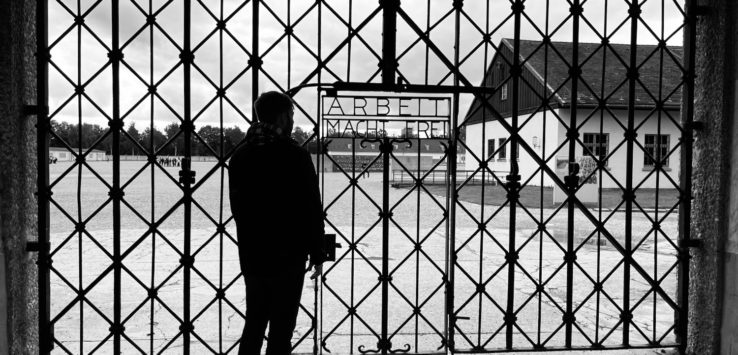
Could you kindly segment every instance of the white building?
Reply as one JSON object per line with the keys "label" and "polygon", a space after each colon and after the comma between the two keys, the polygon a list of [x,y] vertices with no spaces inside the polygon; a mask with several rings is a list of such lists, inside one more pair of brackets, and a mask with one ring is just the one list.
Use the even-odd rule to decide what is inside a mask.
{"label": "white building", "polygon": [[[579,52],[582,74],[578,84],[577,106],[575,120],[578,133],[575,150],[576,162],[594,165],[600,162],[606,166],[599,186],[604,189],[626,187],[627,151],[624,137],[628,126],[629,82],[627,74],[630,56],[630,45],[611,44],[606,51],[600,44],[579,43]],[[675,61],[681,61],[681,48],[668,47],[663,56],[663,70],[661,70],[661,51],[657,46],[639,45],[636,54],[639,72],[635,93],[634,127],[637,135],[633,150],[633,185],[642,188],[667,188],[679,183],[680,149],[680,117],[682,73]],[[572,56],[572,44],[567,42],[554,42],[549,49],[539,41],[521,41],[519,47],[522,66],[518,95],[518,122],[520,138],[527,142],[550,169],[560,176],[568,173],[569,145],[567,130],[572,121],[572,82],[569,76],[569,66]],[[470,149],[466,154],[467,169],[474,170],[481,164],[472,156],[486,159],[486,163],[492,171],[506,172],[510,170],[510,148],[509,135],[499,118],[512,125],[512,80],[509,75],[513,56],[513,41],[503,38],[481,85],[497,88],[495,93],[489,95],[488,103],[498,112],[498,116],[475,99],[466,116],[466,142]],[[518,161],[522,183],[534,176],[527,185],[554,186],[551,177],[540,172],[539,165],[529,153],[519,148]],[[560,201],[562,195],[554,191],[554,200]],[[543,104],[545,96],[549,98],[550,105]]]}
{"label": "white building", "polygon": [[[54,158],[57,161],[71,161],[75,160],[74,154],[69,150],[63,147],[49,147],[49,158],[53,160]],[[94,149],[88,153],[85,158],[88,161],[102,161],[107,160],[107,156],[105,151],[101,150]],[[72,148],[76,151],[77,148]]]}

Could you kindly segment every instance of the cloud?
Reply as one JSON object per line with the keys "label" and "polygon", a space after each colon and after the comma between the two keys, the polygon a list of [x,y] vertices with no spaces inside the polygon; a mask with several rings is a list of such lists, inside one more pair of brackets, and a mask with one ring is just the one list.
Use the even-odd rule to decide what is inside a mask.
{"label": "cloud", "polygon": [[[347,1],[327,0],[320,5],[305,1],[292,2],[270,1],[260,5],[258,47],[264,63],[258,75],[260,91],[290,88],[305,83],[344,81],[380,82],[377,54],[381,55],[382,31],[382,12],[374,16],[346,46],[340,47],[349,34],[348,21],[354,29],[368,19],[378,6],[377,1],[353,1],[350,9]],[[184,112],[184,72],[178,58],[184,36],[183,1],[175,0],[170,2],[156,1],[152,7],[157,27],[146,26],[149,4],[145,1],[120,1],[120,39],[128,68],[121,66],[120,99],[123,114],[130,112],[125,119],[142,127],[153,123],[160,127],[177,120]],[[252,94],[253,69],[249,65],[249,54],[253,49],[253,6],[251,2],[225,0],[221,10],[219,1],[204,0],[205,9],[197,0],[192,2],[191,35],[196,67],[191,70],[191,109],[199,124],[218,124],[247,126],[242,114],[250,118]],[[422,31],[429,30],[429,38],[442,54],[438,57],[402,17],[397,20],[397,53],[400,57],[398,71],[410,83],[453,85],[453,77],[441,58],[454,62],[456,15],[451,1],[402,0],[402,9]],[[83,83],[107,63],[107,48],[112,47],[112,11],[110,1],[101,1],[83,20],[95,35],[74,27],[74,17],[62,6],[51,1],[49,17],[49,38],[54,41],[71,28],[52,48],[52,61],[76,84]],[[509,1],[505,0],[465,1],[459,20],[459,69],[464,78],[478,86],[499,40],[515,37],[515,22]],[[614,42],[628,42],[631,36],[627,2],[621,1],[600,2],[590,1],[584,4],[579,36],[581,42],[600,42],[599,36],[606,35]],[[521,16],[520,39],[542,39],[542,33],[550,35],[553,41],[572,41],[573,25],[567,0],[553,0],[545,2],[526,1],[525,16]],[[660,37],[669,38],[669,45],[680,45],[682,18],[677,5],[650,1],[644,4],[641,17],[656,34],[655,38],[642,22],[638,28],[638,43],[657,43]],[[89,83],[85,93],[107,114],[112,115],[112,73],[109,67]],[[74,94],[74,88],[55,68],[51,68],[49,87],[50,104],[52,113]],[[84,99],[80,115],[75,99],[58,112],[56,119],[104,123],[104,115]],[[296,113],[297,124],[306,126],[318,116],[317,90],[308,87],[294,97],[300,107]],[[215,99],[217,91],[212,84],[227,86],[226,99]],[[459,104],[462,117],[472,98],[463,94]],[[228,33],[217,31],[217,18],[225,18]],[[160,82],[155,97],[148,94],[148,85]],[[316,74],[318,53],[323,61],[332,56]],[[63,1],[73,13],[77,10],[75,1]],[[485,42],[485,32],[491,32],[490,42]],[[91,2],[80,9],[83,13],[89,10]]]}

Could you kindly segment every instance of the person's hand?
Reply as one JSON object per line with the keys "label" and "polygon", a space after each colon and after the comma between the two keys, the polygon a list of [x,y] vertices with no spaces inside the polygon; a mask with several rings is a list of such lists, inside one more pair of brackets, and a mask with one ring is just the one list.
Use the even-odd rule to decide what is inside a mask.
{"label": "person's hand", "polygon": [[322,275],[322,264],[319,264],[315,265],[311,265],[314,266],[314,270],[310,277],[311,280],[313,280],[317,279],[318,276]]}

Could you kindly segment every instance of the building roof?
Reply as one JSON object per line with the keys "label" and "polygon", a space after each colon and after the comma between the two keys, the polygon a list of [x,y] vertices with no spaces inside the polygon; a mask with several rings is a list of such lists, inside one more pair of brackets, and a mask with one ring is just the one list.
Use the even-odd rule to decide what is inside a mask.
{"label": "building roof", "polygon": [[[604,86],[604,97],[609,107],[616,108],[626,108],[630,105],[629,96],[628,68],[630,64],[630,44],[578,43],[581,77],[578,89],[577,106],[592,107],[599,105],[597,96],[602,96]],[[636,109],[652,109],[656,107],[655,101],[660,98],[663,102],[664,109],[676,110],[680,109],[683,71],[681,63],[683,51],[681,47],[649,45],[637,45],[636,58],[638,77],[635,88],[635,101],[634,105]],[[559,107],[570,107],[572,99],[570,72],[574,46],[571,42],[552,42],[547,46],[542,41],[520,40],[520,61],[523,65],[523,69],[531,72],[541,85],[545,85],[549,95],[555,92],[553,104]],[[488,79],[497,63],[512,64],[512,54],[515,42],[511,39],[502,39],[499,47],[508,49],[497,51],[485,75],[482,85],[489,83]],[[480,103],[475,99],[468,112],[473,112]],[[527,86],[521,82],[521,87]]]}

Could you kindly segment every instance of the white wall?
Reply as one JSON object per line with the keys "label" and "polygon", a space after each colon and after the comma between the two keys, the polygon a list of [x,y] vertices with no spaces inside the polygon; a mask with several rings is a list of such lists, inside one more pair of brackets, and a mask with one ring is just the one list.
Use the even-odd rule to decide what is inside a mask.
{"label": "white wall", "polygon": [[[660,134],[666,134],[670,135],[669,144],[670,150],[679,144],[681,133],[666,114],[662,113],[660,120],[657,113],[650,116],[648,110],[635,111],[635,125],[637,132],[636,139],[640,146],[634,144],[633,155],[633,187],[640,185],[645,188],[656,188],[658,179],[658,186],[663,189],[673,188],[673,184],[667,179],[667,174],[675,183],[679,184],[680,150],[676,150],[669,156],[668,167],[664,167],[667,173],[651,174],[652,169],[644,166],[644,160],[645,138],[646,134],[656,134],[660,131],[658,121],[661,121]],[[599,111],[582,126],[582,121],[591,113],[591,109],[583,109],[578,112],[579,139],[583,141],[583,133],[600,133],[602,124],[602,132],[609,133],[609,152],[612,154],[608,162],[609,171],[612,175],[621,185],[625,187],[627,170],[626,165],[627,148],[625,144],[618,146],[624,139],[624,128],[619,125],[610,113],[606,113],[602,118]],[[611,110],[623,126],[627,127],[627,110]],[[614,179],[603,173],[602,188],[614,188],[618,186]],[[558,129],[559,140],[564,141],[566,134],[566,129],[561,125]],[[578,142],[575,153],[578,158],[583,156],[583,146]],[[558,155],[562,157],[568,157],[568,144]],[[561,109],[562,117],[570,117],[570,109]],[[679,112],[669,112],[677,123],[680,118]]]}
{"label": "white wall", "polygon": [[69,161],[73,160],[73,155],[71,152],[65,151],[50,151],[50,156],[56,158],[60,161]]}
{"label": "white wall", "polygon": [[[571,112],[567,109],[560,109],[556,111],[537,112],[532,119],[523,126],[520,132],[521,137],[532,146],[534,135],[540,145],[535,149],[538,156],[548,161],[547,165],[556,172],[556,158],[568,160],[568,143],[552,157],[552,153],[566,138],[566,129],[555,117],[554,113],[558,113],[563,121],[568,124]],[[633,185],[648,188],[656,188],[658,174],[660,188],[673,188],[671,182],[667,179],[666,174],[678,185],[679,179],[680,154],[678,148],[669,158],[667,172],[649,175],[651,169],[644,166],[645,134],[657,134],[659,117],[655,114],[647,118],[649,111],[636,111],[635,124],[638,133],[637,140],[643,148],[634,145]],[[623,141],[624,130],[608,112],[601,120],[599,112],[582,125],[583,120],[593,111],[589,109],[581,109],[578,113],[579,134],[582,142],[584,133],[599,133],[602,121],[602,133],[609,133],[609,152],[613,153],[608,163],[609,171],[615,179],[603,174],[602,188],[614,188],[618,186],[614,179],[624,186],[626,179],[626,145],[617,146]],[[490,139],[507,138],[510,134],[496,121],[491,121],[467,126],[466,142],[471,152],[466,152],[466,170],[476,170],[480,164],[472,157],[472,152],[482,159],[483,146],[486,155],[486,142]],[[680,132],[670,119],[662,113],[660,133],[670,135],[670,150],[679,144]],[[538,165],[525,151],[521,149],[519,165],[522,182],[526,181],[537,169]],[[493,158],[489,164],[491,170],[505,172],[510,171],[510,147],[508,142],[506,152],[506,159]],[[623,125],[627,125],[627,110],[611,110]],[[539,171],[527,185],[541,185],[541,174]],[[578,160],[583,155],[584,147],[577,143],[575,154]],[[553,182],[548,175],[544,173],[543,186],[553,186]],[[521,115],[519,119],[519,125],[523,125],[529,115]],[[680,120],[679,112],[670,112],[675,120]],[[544,147],[543,141],[544,133],[546,142]],[[512,120],[507,118],[508,123]]]}
{"label": "white wall", "polygon": [[[73,153],[65,150],[50,150],[50,156],[58,159],[58,161],[72,161],[75,159]],[[86,157],[86,161],[102,161],[109,160],[107,157],[105,152],[96,150],[89,153]]]}
{"label": "white wall", "polygon": [[[551,156],[559,140],[557,130],[558,123],[552,111],[536,112],[526,124],[525,122],[531,116],[527,114],[519,116],[520,135],[535,151],[537,156],[545,160]],[[470,151],[466,151],[466,170],[476,170],[480,164],[474,159],[472,152],[480,159],[486,158],[488,154],[487,149],[487,140],[492,139],[496,140],[495,149],[499,148],[499,138],[507,139],[509,135],[499,122],[495,121],[484,122],[467,126],[466,133],[466,142]],[[526,182],[537,169],[538,165],[525,150],[520,149],[520,158],[518,162],[522,183]],[[506,157],[502,160],[499,155],[489,161],[490,170],[502,172],[504,182],[504,176],[510,171],[511,161],[511,153],[509,141],[506,145]],[[552,186],[553,183],[549,175],[538,171],[526,185],[535,186],[541,186],[541,177],[543,177],[543,186]],[[554,171],[555,158],[551,158],[547,165]],[[533,146],[533,136],[537,138],[537,146]],[[511,118],[505,119],[510,124]],[[481,155],[484,148],[484,156]]]}

